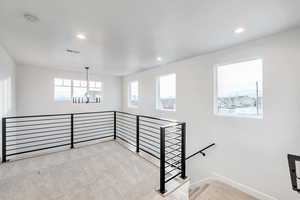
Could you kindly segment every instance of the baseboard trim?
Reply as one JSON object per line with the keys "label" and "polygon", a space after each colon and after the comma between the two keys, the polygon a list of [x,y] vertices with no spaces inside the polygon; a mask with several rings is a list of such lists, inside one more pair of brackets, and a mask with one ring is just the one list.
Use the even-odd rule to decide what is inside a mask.
{"label": "baseboard trim", "polygon": [[198,187],[205,184],[208,184],[214,181],[219,181],[227,184],[235,188],[252,196],[260,200],[279,200],[279,199],[272,196],[259,191],[253,188],[243,184],[237,182],[233,180],[226,177],[220,175],[216,173],[213,173],[211,177],[206,178],[195,182],[191,182],[191,186],[189,187],[193,188]]}

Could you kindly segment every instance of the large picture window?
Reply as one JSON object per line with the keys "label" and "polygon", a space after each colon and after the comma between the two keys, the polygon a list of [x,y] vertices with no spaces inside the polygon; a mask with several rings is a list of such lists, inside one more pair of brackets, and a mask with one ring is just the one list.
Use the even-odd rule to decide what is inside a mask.
{"label": "large picture window", "polygon": [[248,61],[225,65],[220,65],[216,67],[215,74],[216,81],[215,104],[215,110],[216,114],[239,116],[262,117],[263,113],[263,85],[262,87],[263,79],[263,61],[260,59],[256,59]]}
{"label": "large picture window", "polygon": [[55,94],[54,97],[55,101],[70,101],[71,99],[71,89],[72,87],[71,80],[65,79],[61,79],[55,78],[54,81],[55,90],[54,93]]}
{"label": "large picture window", "polygon": [[129,83],[128,94],[128,106],[130,107],[134,107],[134,108],[138,107],[139,93],[139,85],[138,81],[134,81]]}
{"label": "large picture window", "polygon": [[167,75],[161,76],[157,79],[157,98],[156,105],[158,110],[162,110],[175,111],[176,109],[176,74],[171,74]]}
{"label": "large picture window", "polygon": [[[55,101],[71,101],[73,96],[77,98],[80,97],[84,97],[87,91],[87,81],[77,80],[73,80],[55,78],[54,81],[55,89],[54,93],[54,97]],[[98,81],[90,81],[88,87],[89,85],[90,96],[91,94],[94,98],[98,97],[96,98],[102,97],[102,83]]]}

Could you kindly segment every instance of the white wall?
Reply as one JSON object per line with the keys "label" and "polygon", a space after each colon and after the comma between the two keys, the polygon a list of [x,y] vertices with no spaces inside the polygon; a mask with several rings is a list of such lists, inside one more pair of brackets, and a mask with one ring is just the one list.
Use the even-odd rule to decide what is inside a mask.
{"label": "white wall", "polygon": [[[123,82],[123,110],[131,112],[183,120],[187,122],[187,152],[190,154],[212,142],[216,142],[218,146],[208,152],[206,158],[199,156],[187,162],[187,173],[192,179],[192,184],[208,178],[218,178],[240,187],[262,199],[299,200],[299,195],[291,190],[287,160],[287,153],[292,153],[300,155],[300,39],[300,29],[290,31],[266,38],[246,43],[239,46],[167,65],[124,77]],[[260,119],[225,117],[213,115],[213,65],[258,57],[262,58],[264,62],[264,86],[264,118]],[[159,112],[155,110],[155,78],[160,75],[175,72],[177,75],[177,112]],[[130,110],[127,106],[128,82],[132,80],[138,80],[140,89],[140,108]]]}
{"label": "white wall", "polygon": [[101,104],[74,104],[71,102],[62,102],[54,101],[54,78],[60,78],[80,80],[85,80],[85,70],[81,73],[77,72],[73,72],[41,67],[21,66],[17,66],[17,112],[18,115],[44,114],[57,113],[86,112],[91,111],[114,110],[120,109],[121,105],[121,96],[122,92],[121,87],[122,83],[120,77],[107,75],[90,74],[90,80],[102,81],[103,85],[103,96]]}
{"label": "white wall", "polygon": [[[0,45],[0,119],[2,119],[2,117],[15,115],[16,108],[15,103],[15,64],[11,57],[8,54],[4,48]],[[0,123],[0,124],[1,136],[2,134],[2,123]],[[2,144],[2,137],[0,137],[0,144]],[[2,148],[0,148],[0,155],[2,155]]]}

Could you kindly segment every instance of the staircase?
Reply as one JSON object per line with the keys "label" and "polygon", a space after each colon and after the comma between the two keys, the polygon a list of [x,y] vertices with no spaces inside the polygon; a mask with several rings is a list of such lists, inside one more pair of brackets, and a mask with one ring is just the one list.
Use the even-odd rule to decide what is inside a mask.
{"label": "staircase", "polygon": [[216,181],[210,182],[212,183],[202,185],[202,186],[191,189],[190,188],[189,195],[189,200],[257,200],[257,199],[251,196],[232,187],[226,184]]}

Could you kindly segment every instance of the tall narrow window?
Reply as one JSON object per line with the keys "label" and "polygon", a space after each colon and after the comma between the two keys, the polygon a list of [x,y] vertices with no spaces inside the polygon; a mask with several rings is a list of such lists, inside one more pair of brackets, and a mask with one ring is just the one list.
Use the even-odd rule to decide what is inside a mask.
{"label": "tall narrow window", "polygon": [[168,75],[160,76],[157,80],[157,98],[156,103],[157,109],[162,110],[176,111],[176,74],[170,74]]}
{"label": "tall narrow window", "polygon": [[138,107],[139,93],[139,85],[138,81],[134,81],[129,83],[128,94],[128,106],[131,107],[136,107],[134,108]]}
{"label": "tall narrow window", "polygon": [[215,72],[216,82],[215,112],[218,114],[231,115],[239,116],[262,117],[263,113],[263,89],[262,85],[263,81],[263,61],[259,59],[243,62],[225,65],[221,65],[217,67]]}
{"label": "tall narrow window", "polygon": [[70,101],[71,99],[71,86],[72,88],[71,80],[65,79],[61,79],[55,78],[54,81],[55,88],[54,91],[54,97],[55,101]]}

